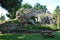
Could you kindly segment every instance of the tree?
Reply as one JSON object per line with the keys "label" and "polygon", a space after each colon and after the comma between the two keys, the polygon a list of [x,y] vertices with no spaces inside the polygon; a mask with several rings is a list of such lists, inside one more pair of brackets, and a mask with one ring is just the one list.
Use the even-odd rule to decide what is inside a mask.
{"label": "tree", "polygon": [[27,9],[25,8],[30,9],[33,7],[29,4],[27,3],[26,3],[22,5],[23,6],[21,7]]}
{"label": "tree", "polygon": [[45,12],[46,12],[47,9],[46,6],[42,6],[42,11]]}
{"label": "tree", "polygon": [[58,11],[60,8],[58,5],[55,10],[56,11]]}
{"label": "tree", "polygon": [[38,2],[34,7],[34,9],[39,10],[41,9],[41,6]]}
{"label": "tree", "polygon": [[7,10],[8,10],[9,14],[6,15],[10,18],[15,18],[15,15],[17,14],[15,14],[18,9],[20,8],[20,3],[21,5],[22,0],[0,0],[1,6]]}
{"label": "tree", "polygon": [[56,12],[56,14],[59,14],[57,12],[60,10],[60,7],[58,5],[54,11]]}
{"label": "tree", "polygon": [[58,5],[54,11],[55,15],[54,13],[53,17],[55,19],[55,21],[58,15],[58,11],[59,13],[60,7]]}
{"label": "tree", "polygon": [[38,2],[34,7],[34,9],[38,10],[42,10],[43,11],[47,10],[46,6],[42,5],[41,6]]}
{"label": "tree", "polygon": [[56,18],[57,26],[58,30],[59,29],[60,17],[60,6],[57,6],[55,10],[54,10],[56,14],[53,16]]}

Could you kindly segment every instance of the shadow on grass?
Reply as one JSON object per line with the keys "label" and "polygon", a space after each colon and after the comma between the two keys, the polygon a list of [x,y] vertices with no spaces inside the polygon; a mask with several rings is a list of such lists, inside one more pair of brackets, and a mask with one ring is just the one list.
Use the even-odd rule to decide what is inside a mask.
{"label": "shadow on grass", "polygon": [[56,32],[58,33],[55,33],[55,38],[44,38],[39,34],[0,34],[0,40],[60,40],[60,33]]}
{"label": "shadow on grass", "polygon": [[23,39],[24,40],[25,36],[24,34],[0,34],[0,40],[22,40]]}

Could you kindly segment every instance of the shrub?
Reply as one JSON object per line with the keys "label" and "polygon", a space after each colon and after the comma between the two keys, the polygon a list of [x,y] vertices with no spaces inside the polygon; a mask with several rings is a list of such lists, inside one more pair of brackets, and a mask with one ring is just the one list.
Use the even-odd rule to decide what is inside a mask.
{"label": "shrub", "polygon": [[53,30],[49,27],[41,27],[38,29],[45,30]]}
{"label": "shrub", "polygon": [[13,20],[15,21],[11,21],[11,22],[19,24],[20,22],[17,20]]}
{"label": "shrub", "polygon": [[34,16],[31,16],[30,19],[34,20],[35,23],[36,21],[36,20]]}
{"label": "shrub", "polygon": [[30,25],[29,24],[24,26],[20,29],[24,29],[35,30],[41,30],[39,29],[44,30],[52,30],[52,28],[48,26],[41,26],[40,24]]}

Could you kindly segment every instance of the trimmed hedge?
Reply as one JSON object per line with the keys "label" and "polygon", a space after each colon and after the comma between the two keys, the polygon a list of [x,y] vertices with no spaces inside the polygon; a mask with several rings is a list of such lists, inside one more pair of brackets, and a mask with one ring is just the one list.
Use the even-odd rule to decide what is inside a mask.
{"label": "trimmed hedge", "polygon": [[38,25],[27,25],[22,27],[21,28],[21,29],[25,29],[34,30],[41,30],[39,29],[44,30],[51,30],[53,29],[48,26],[44,26]]}

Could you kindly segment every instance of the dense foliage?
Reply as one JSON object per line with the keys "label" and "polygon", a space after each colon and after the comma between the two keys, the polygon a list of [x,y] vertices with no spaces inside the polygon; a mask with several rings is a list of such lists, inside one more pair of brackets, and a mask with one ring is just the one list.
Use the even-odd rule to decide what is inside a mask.
{"label": "dense foliage", "polygon": [[29,9],[33,8],[31,7],[33,6],[27,3],[24,4],[23,5],[22,3],[21,8]]}
{"label": "dense foliage", "polygon": [[46,6],[42,5],[41,6],[38,2],[36,5],[35,3],[34,9],[38,10],[42,10],[42,11],[46,12],[47,9]]}
{"label": "dense foliage", "polygon": [[21,5],[22,0],[0,0],[1,6],[7,10],[9,11],[7,12],[11,13],[6,15],[10,18],[15,18],[15,15],[17,14],[15,14],[18,9],[20,8],[20,3]]}

